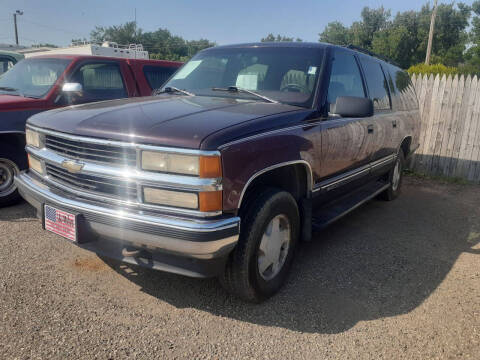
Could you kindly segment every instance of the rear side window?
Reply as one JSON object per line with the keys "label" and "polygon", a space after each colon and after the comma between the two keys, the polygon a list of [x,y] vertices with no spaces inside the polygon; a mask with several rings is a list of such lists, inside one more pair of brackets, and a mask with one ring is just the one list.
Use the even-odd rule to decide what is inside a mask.
{"label": "rear side window", "polygon": [[327,100],[330,107],[329,112],[335,112],[335,105],[337,97],[342,96],[366,97],[365,96],[361,74],[356,60],[352,54],[347,53],[340,51],[336,51],[332,60],[332,67],[328,90]]}
{"label": "rear side window", "polygon": [[152,90],[160,88],[171,76],[177,69],[169,67],[149,66],[143,66],[143,72],[145,77],[148,83]]}
{"label": "rear side window", "polygon": [[13,67],[14,63],[13,60],[7,57],[1,57],[0,55],[0,75],[4,73]]}
{"label": "rear side window", "polygon": [[364,69],[365,75],[370,97],[374,104],[374,109],[379,110],[387,110],[391,109],[390,100],[388,90],[388,85],[381,67],[380,63],[374,60],[362,57],[361,62]]}
{"label": "rear side window", "polygon": [[392,66],[389,66],[389,74],[392,80],[388,80],[392,82],[393,89],[394,88],[393,92],[397,91],[401,93],[402,92],[411,85],[411,83],[410,76],[406,72]]}

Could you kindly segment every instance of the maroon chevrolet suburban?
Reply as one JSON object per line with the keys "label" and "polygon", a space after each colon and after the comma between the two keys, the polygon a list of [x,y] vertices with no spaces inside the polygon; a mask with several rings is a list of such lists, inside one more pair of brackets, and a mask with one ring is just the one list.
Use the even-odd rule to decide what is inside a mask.
{"label": "maroon chevrolet suburban", "polygon": [[399,195],[403,170],[407,160],[418,146],[419,112],[415,93],[407,74],[391,63],[359,49],[318,43],[259,43],[216,47],[201,51],[187,63],[152,97],[116,100],[44,112],[28,119],[26,134],[30,169],[15,177],[20,194],[34,207],[45,228],[86,249],[130,263],[194,277],[218,277],[228,291],[246,300],[258,302],[274,294],[283,284],[290,269],[299,241],[311,241],[312,230],[324,227],[374,197],[392,200]]}

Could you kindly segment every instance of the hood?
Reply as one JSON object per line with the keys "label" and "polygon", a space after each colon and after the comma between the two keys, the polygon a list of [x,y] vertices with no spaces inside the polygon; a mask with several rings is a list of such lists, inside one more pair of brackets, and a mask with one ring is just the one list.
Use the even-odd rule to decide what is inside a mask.
{"label": "hood", "polygon": [[44,99],[29,98],[27,97],[10,95],[6,94],[0,94],[0,111],[12,111],[25,110],[39,108],[43,108],[46,103]]}
{"label": "hood", "polygon": [[198,96],[163,95],[159,97],[135,98],[116,100],[77,106],[73,106],[41,113],[30,118],[28,123],[34,126],[76,135],[162,146],[172,146],[188,148],[200,148],[202,140],[211,134],[231,126],[257,118],[302,109],[294,106],[238,99]]}

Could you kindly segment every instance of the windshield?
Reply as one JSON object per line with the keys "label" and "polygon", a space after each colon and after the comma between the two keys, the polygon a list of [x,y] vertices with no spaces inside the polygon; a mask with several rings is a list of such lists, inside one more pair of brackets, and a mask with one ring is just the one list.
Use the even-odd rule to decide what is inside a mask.
{"label": "windshield", "polygon": [[71,60],[65,59],[49,59],[31,58],[19,62],[15,66],[0,77],[0,94],[18,95],[27,97],[40,98],[46,95],[65,70]]}
{"label": "windshield", "polygon": [[280,102],[300,106],[311,107],[323,57],[323,49],[319,48],[287,47],[254,47],[250,48],[230,48],[210,49],[197,54],[176,73],[163,87],[164,90],[169,87],[184,90],[198,96],[215,96],[262,100],[261,98],[250,93],[239,91],[228,91],[230,87],[252,91],[265,97]]}

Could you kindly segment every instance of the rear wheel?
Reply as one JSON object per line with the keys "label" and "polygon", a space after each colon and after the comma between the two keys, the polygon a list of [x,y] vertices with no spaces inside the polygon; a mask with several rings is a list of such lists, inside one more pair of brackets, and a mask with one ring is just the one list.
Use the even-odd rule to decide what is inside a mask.
{"label": "rear wheel", "polygon": [[390,171],[388,175],[388,180],[390,185],[388,189],[379,196],[384,200],[389,201],[396,199],[399,196],[401,188],[403,177],[403,172],[405,165],[405,160],[404,155],[402,150],[400,150],[397,156],[397,158],[393,168]]}
{"label": "rear wheel", "polygon": [[281,288],[290,270],[299,236],[300,224],[298,206],[293,197],[287,192],[272,188],[266,188],[261,191],[255,200],[249,202],[248,208],[243,211],[240,237],[237,245],[230,257],[223,275],[220,280],[227,290],[237,296],[247,301],[260,302],[273,295]]}

